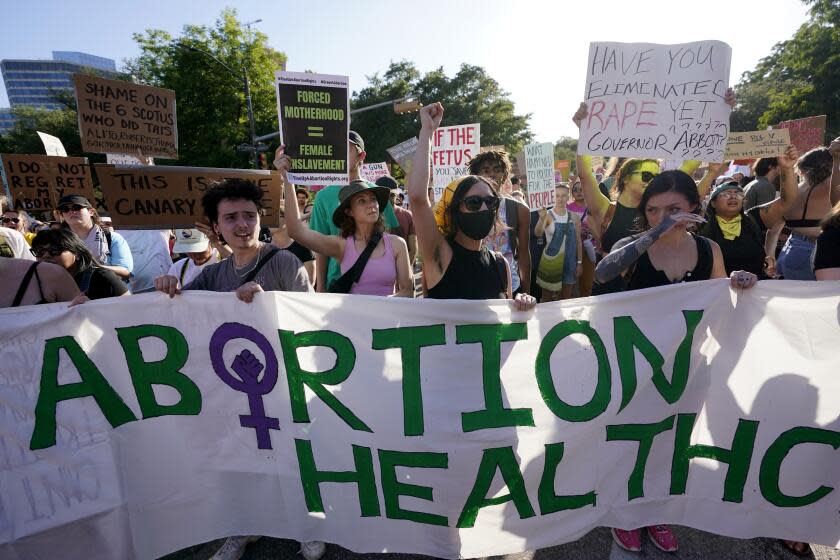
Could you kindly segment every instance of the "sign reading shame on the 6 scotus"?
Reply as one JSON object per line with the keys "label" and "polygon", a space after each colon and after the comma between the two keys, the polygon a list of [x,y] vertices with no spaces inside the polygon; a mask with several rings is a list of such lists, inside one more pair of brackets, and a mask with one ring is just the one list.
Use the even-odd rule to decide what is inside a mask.
{"label": "sign reading shame on the 6 scotus", "polygon": [[288,174],[289,180],[296,184],[310,186],[346,182],[348,177],[348,147],[349,113],[348,76],[323,75],[308,73],[277,71],[275,75],[275,86],[277,97],[281,144],[285,146],[285,152],[291,159],[291,168]]}

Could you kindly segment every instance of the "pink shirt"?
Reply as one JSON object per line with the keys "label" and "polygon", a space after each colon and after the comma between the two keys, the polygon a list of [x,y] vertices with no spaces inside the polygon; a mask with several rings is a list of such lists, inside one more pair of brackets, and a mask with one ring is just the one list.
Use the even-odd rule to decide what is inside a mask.
{"label": "pink shirt", "polygon": [[[393,295],[397,277],[395,258],[389,234],[383,234],[385,253],[380,257],[370,257],[366,264],[358,283],[354,284],[350,290],[350,294],[385,296]],[[346,242],[343,256],[340,266],[342,274],[349,270],[357,260],[360,254],[356,247],[354,237],[349,237]]]}

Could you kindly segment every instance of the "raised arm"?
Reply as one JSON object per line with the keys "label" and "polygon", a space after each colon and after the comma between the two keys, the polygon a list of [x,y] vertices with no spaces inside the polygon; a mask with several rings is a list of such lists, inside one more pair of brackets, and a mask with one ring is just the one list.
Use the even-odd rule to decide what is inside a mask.
{"label": "raised arm", "polygon": [[767,229],[772,228],[779,222],[784,220],[784,216],[790,208],[798,196],[798,188],[795,175],[793,168],[799,156],[797,149],[792,145],[787,148],[785,154],[777,157],[778,166],[780,170],[781,178],[781,183],[780,196],[771,202],[760,207],[759,211],[761,219]]}
{"label": "raised arm", "polygon": [[710,163],[706,172],[697,187],[701,200],[705,198],[711,190],[711,188],[715,181],[728,167],[728,162],[720,163]]}
{"label": "raised arm", "polygon": [[[610,200],[600,191],[597,180],[592,170],[592,163],[591,156],[587,155],[576,155],[576,169],[580,180],[585,203],[588,209],[588,215],[591,216],[595,223],[593,229],[600,232],[601,224],[610,206]],[[583,120],[588,114],[588,108],[586,103],[581,103],[577,111],[573,117],[573,121],[579,128]]]}

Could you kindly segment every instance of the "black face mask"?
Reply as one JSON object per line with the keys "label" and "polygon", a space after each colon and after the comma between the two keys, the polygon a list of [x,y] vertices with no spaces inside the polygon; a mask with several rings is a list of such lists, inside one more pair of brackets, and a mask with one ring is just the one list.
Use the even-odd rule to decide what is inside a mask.
{"label": "black face mask", "polygon": [[476,212],[456,212],[457,224],[460,231],[470,238],[477,241],[484,239],[490,232],[494,224],[495,218],[495,212],[488,210],[484,210]]}

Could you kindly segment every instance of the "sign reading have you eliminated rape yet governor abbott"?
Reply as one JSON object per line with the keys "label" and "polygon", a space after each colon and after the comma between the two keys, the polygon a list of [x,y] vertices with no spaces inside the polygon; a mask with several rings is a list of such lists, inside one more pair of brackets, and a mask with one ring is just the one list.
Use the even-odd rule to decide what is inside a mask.
{"label": "sign reading have you eliminated rape yet governor abbott", "polygon": [[296,184],[310,186],[348,182],[348,146],[349,116],[348,77],[307,73],[277,71],[275,75],[275,85],[277,97],[281,144],[285,146],[285,153],[290,156],[292,163],[288,176],[290,181]]}

